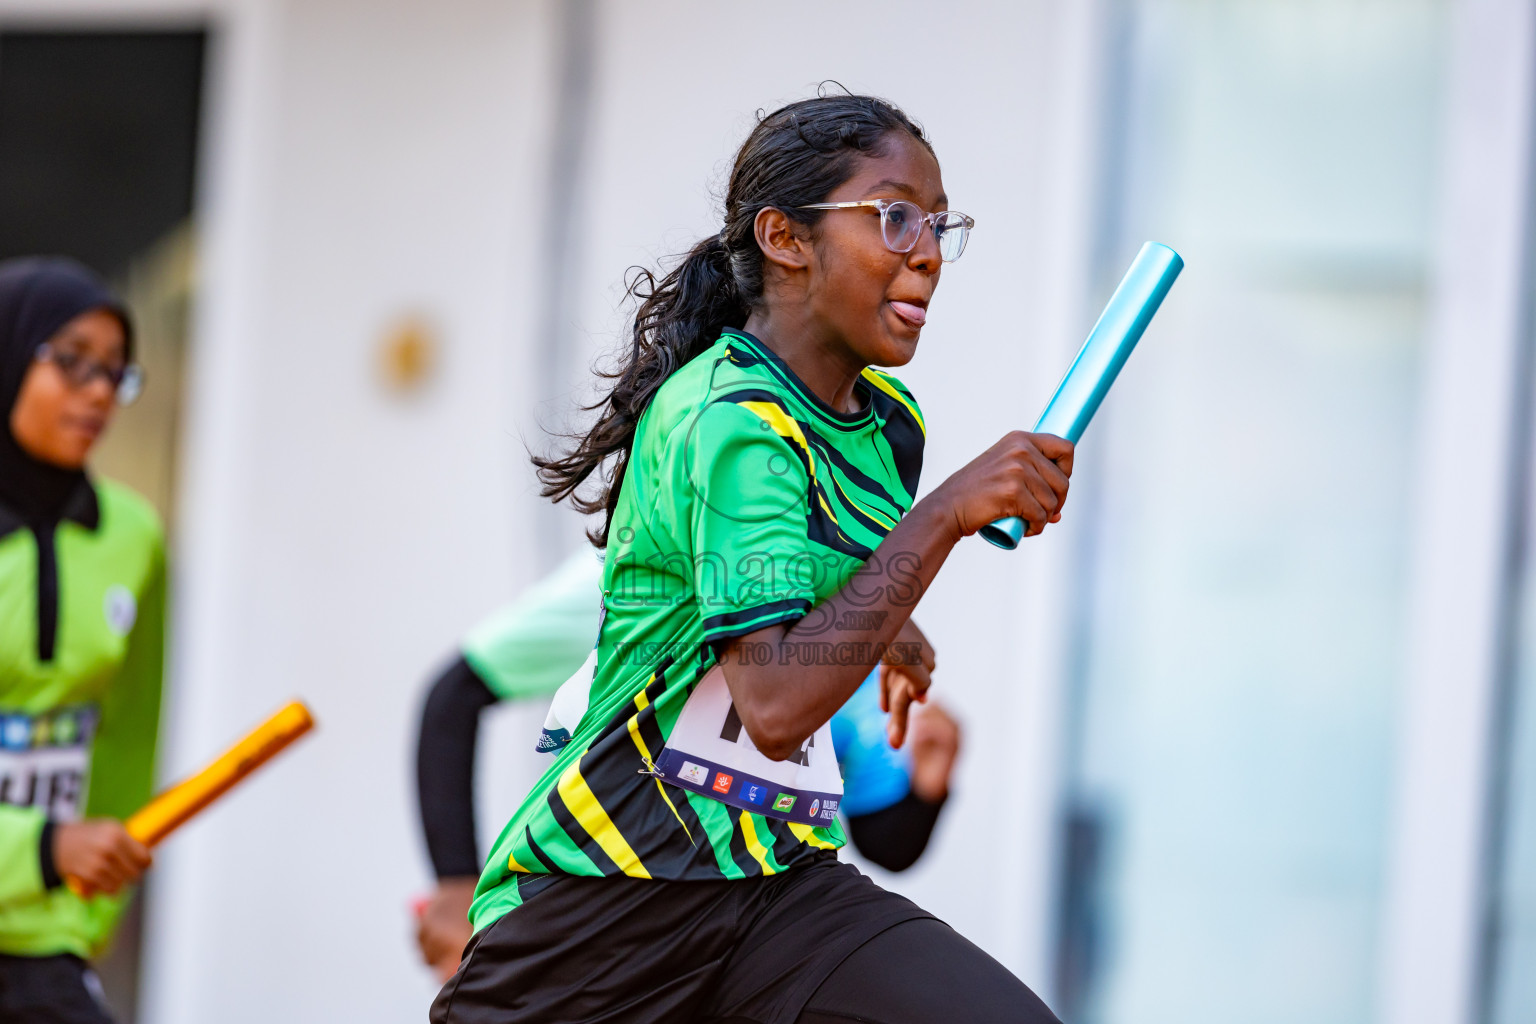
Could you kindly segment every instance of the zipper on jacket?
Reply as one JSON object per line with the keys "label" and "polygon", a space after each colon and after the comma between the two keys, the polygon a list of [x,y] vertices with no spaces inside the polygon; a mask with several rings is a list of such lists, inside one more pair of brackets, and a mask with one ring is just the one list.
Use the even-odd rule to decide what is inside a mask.
{"label": "zipper on jacket", "polygon": [[47,663],[54,659],[57,635],[59,608],[59,588],[57,555],[55,541],[55,526],[49,525],[45,527],[33,527],[37,551],[37,655],[40,662]]}

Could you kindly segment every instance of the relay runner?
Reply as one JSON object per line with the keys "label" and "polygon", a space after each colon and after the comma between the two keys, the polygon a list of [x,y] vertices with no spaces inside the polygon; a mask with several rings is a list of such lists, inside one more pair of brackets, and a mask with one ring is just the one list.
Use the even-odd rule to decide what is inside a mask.
{"label": "relay runner", "polygon": [[90,450],[121,402],[132,401],[140,381],[127,314],[91,271],[63,259],[20,259],[0,263],[0,470],[0,1020],[104,1023],[110,1017],[87,959],[102,951],[151,855],[120,823],[151,796],[162,688],[164,544],[157,516],[143,499],[122,486],[89,476],[83,468]]}
{"label": "relay runner", "polygon": [[[630,283],[639,303],[633,330],[592,427],[565,456],[537,460],[547,495],[604,516],[593,542],[606,548],[603,607],[589,706],[568,741],[501,833],[475,891],[472,943],[431,1009],[434,1022],[823,1022],[1054,1021],[1049,1009],[1003,966],[907,899],[885,891],[834,855],[845,839],[834,809],[842,794],[828,723],[879,661],[909,642],[911,612],[955,544],[998,517],[1020,516],[1032,536],[1060,517],[1074,448],[1061,438],[1014,431],[917,501],[926,425],[912,393],[878,366],[901,366],[912,359],[943,264],[961,256],[972,219],[949,210],[937,161],[921,129],[892,105],[870,97],[843,95],[800,101],[762,117],[736,156],[725,201],[725,224],[659,281],[644,273]],[[916,659],[886,677],[886,701],[898,726],[930,680]]]}
{"label": "relay runner", "polygon": [[[497,701],[551,696],[565,689],[560,706],[552,708],[538,748],[552,753],[565,744],[584,710],[592,671],[579,671],[593,646],[603,564],[598,554],[586,548],[471,632],[462,645],[461,654],[432,684],[421,717],[417,764],[420,817],[438,886],[418,912],[418,942],[424,959],[446,981],[456,969],[471,934],[468,913],[477,876],[484,863],[477,852],[473,789],[474,762],[480,711]],[[877,670],[832,719],[833,741],[846,786],[841,806],[852,842],[867,859],[891,871],[904,871],[922,855],[947,797],[950,773],[959,747],[959,727],[943,709],[933,704],[909,723],[908,758],[890,745]]]}

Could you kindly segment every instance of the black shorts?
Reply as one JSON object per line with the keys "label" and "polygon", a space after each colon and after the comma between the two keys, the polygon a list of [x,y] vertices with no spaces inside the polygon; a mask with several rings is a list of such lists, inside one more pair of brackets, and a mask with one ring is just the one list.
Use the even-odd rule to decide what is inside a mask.
{"label": "black shorts", "polygon": [[99,981],[86,962],[74,955],[31,957],[0,954],[0,1022],[26,1022],[30,1024],[112,1024],[112,1018],[106,1005]]}
{"label": "black shorts", "polygon": [[[796,1020],[885,1019],[850,1016],[846,1006],[864,1003],[863,984],[900,995],[901,985],[926,984],[944,1007],[963,1011],[979,997],[1004,1007],[1003,1015],[971,1015],[969,1021],[1047,1022],[1055,1019],[1026,987],[993,960],[905,898],[885,891],[830,853],[783,874],[755,879],[686,882],[559,876],[473,938],[458,971],[434,1000],[430,1019],[435,1024],[513,1024],[517,1022],[604,1024],[716,1022],[738,1024],[795,1024]],[[861,963],[853,954],[882,935],[910,937],[918,945],[905,957],[889,947],[863,969],[839,972],[840,965]],[[872,977],[888,962],[908,976],[895,987]],[[976,997],[957,995],[961,1006],[942,996],[956,982],[980,990]],[[890,1017],[890,1024],[930,1018]],[[934,970],[913,970],[919,960]]]}

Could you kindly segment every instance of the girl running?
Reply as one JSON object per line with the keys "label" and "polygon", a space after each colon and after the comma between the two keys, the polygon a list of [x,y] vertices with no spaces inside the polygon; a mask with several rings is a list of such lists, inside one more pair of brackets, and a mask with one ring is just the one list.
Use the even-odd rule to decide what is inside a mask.
{"label": "girl running", "polygon": [[21,259],[0,263],[0,432],[0,1020],[106,1022],[109,1018],[85,959],[101,952],[151,855],[120,823],[150,797],[162,688],[164,571],[162,534],[155,513],[138,494],[84,472],[88,454],[121,402],[132,400],[140,385],[127,314],[93,274],[77,264],[61,259]]}
{"label": "girl running", "polygon": [[[474,779],[480,712],[498,701],[556,697],[536,746],[541,752],[556,752],[580,719],[592,682],[591,658],[604,562],[588,547],[570,556],[557,570],[473,629],[461,645],[461,653],[433,682],[421,712],[417,753],[418,804],[426,844],[437,881],[435,891],[418,906],[417,936],[423,959],[446,981],[455,972],[472,933],[468,915],[483,859],[477,854]],[[878,673],[873,673],[831,720],[835,752],[845,783],[840,805],[849,839],[865,858],[889,871],[903,871],[915,863],[926,847],[948,796],[951,772],[960,746],[960,727],[935,701],[909,722],[909,757],[892,748],[880,707]],[[922,662],[931,672],[935,665],[931,648]]]}
{"label": "girl running", "polygon": [[[1072,445],[1056,437],[1013,432],[916,503],[926,427],[914,397],[878,367],[900,366],[912,359],[942,267],[962,254],[972,219],[949,210],[937,160],[921,129],[892,105],[867,96],[830,96],[794,103],[762,118],[735,158],[723,226],[659,282],[643,273],[632,289],[640,300],[630,345],[592,428],[566,456],[538,461],[548,496],[605,516],[593,542],[607,546],[597,662],[588,713],[502,833],[478,885],[472,915],[476,936],[431,1011],[439,1024],[526,1021],[914,1022],[1054,1021],[1049,1009],[1004,968],[931,915],[837,861],[840,788],[828,722],[877,664],[905,650],[912,610],[954,545],[993,519],[1017,514],[1034,534],[1058,519],[1071,472]],[[884,693],[897,734],[930,681],[922,664],[907,664]],[[594,496],[577,490],[609,468],[612,474]]]}

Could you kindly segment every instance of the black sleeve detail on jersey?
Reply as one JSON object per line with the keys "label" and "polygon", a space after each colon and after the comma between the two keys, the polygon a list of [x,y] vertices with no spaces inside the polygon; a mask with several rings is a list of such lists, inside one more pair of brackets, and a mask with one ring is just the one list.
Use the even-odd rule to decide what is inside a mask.
{"label": "black sleeve detail on jersey", "polygon": [[849,835],[860,854],[879,866],[894,872],[904,871],[917,861],[925,849],[945,802],[929,803],[910,792],[903,799],[884,809],[866,814],[848,817]]}
{"label": "black sleeve detail on jersey", "polygon": [[482,864],[476,849],[476,829],[474,807],[474,769],[480,712],[498,699],[462,657],[458,657],[433,683],[422,709],[417,752],[417,779],[420,817],[435,875],[439,878],[479,876]]}
{"label": "black sleeve detail on jersey", "polygon": [[713,400],[737,404],[748,402],[765,402],[773,404],[786,414],[790,416],[789,409],[785,406],[782,395],[765,389],[748,387],[736,390],[720,396]]}
{"label": "black sleeve detail on jersey", "polygon": [[38,856],[44,890],[51,890],[60,886],[63,881],[57,870],[53,854],[53,838],[56,826],[55,822],[46,820],[40,834]]}
{"label": "black sleeve detail on jersey", "polygon": [[804,598],[792,598],[708,617],[703,620],[702,627],[707,642],[711,644],[741,636],[783,621],[800,618],[809,613],[812,607],[811,601]]}

